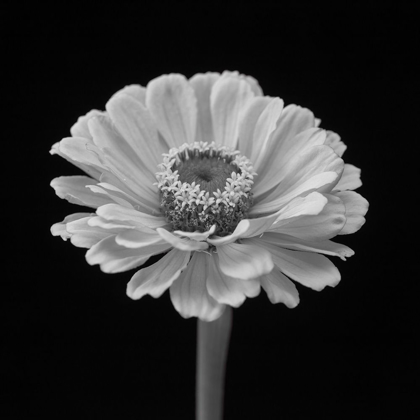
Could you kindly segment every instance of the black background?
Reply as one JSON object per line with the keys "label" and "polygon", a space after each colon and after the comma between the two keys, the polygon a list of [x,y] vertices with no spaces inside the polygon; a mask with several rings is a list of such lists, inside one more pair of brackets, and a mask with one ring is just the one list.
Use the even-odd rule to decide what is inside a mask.
{"label": "black background", "polygon": [[168,293],[158,300],[148,297],[132,302],[124,291],[133,272],[109,275],[85,263],[84,251],[49,235],[50,225],[81,209],[56,197],[49,184],[54,176],[79,174],[78,169],[48,152],[52,144],[69,135],[69,129],[78,117],[93,108],[102,109],[113,92],[130,83],[144,84],[163,73],[178,72],[190,77],[197,72],[235,70],[258,79],[265,93],[310,108],[322,121],[322,127],[338,132],[348,147],[344,160],[362,168],[362,193],[371,203],[366,224],[358,234],[338,238],[357,252],[349,261],[334,260],[342,275],[341,283],[320,293],[298,286],[302,303],[295,309],[270,304],[264,292],[234,311],[234,325],[228,362],[225,419],[289,419],[406,418],[415,402],[418,371],[417,322],[418,295],[414,289],[418,279],[417,245],[418,207],[415,203],[418,184],[418,115],[417,111],[419,67],[415,60],[419,46],[415,9],[378,2],[357,3],[338,9],[300,1],[288,6],[280,2],[208,2],[204,4],[123,2],[85,6],[63,1],[53,8],[2,5],[3,106],[3,198],[3,266],[1,302],[3,340],[0,375],[5,382],[0,417],[7,419],[35,418],[194,419],[195,345],[196,320],[184,320],[172,307]]}

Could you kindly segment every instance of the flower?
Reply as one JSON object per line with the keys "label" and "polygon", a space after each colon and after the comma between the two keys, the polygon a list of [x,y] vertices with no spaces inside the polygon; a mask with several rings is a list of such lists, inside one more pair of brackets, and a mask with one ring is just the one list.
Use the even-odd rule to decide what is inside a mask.
{"label": "flower", "polygon": [[238,307],[249,297],[257,297],[262,286],[272,303],[281,302],[292,308],[299,304],[298,291],[291,280],[318,291],[327,286],[335,286],[340,280],[339,271],[325,255],[346,258],[355,253],[346,246],[330,240],[337,235],[354,233],[363,225],[369,202],[353,190],[361,186],[360,169],[343,162],[342,157],[346,147],[337,134],[319,128],[320,122],[310,110],[294,105],[284,106],[282,99],[265,96],[254,78],[234,72],[196,74],[189,80],[178,74],[164,75],[153,80],[145,87],[131,84],[118,92],[106,103],[106,111],[93,110],[81,117],[71,129],[71,136],[54,145],[51,151],[82,169],[87,175],[58,177],[51,184],[57,195],[73,203],[96,209],[96,213],[76,213],[53,225],[50,231],[78,247],[88,248],[86,259],[89,264],[99,264],[102,271],[110,273],[121,272],[141,266],[153,255],[167,253],[158,262],[135,273],[126,287],[128,296],[136,300],[147,294],[157,298],[169,288],[174,307],[184,318],[197,317],[206,321],[217,319],[227,305]]}

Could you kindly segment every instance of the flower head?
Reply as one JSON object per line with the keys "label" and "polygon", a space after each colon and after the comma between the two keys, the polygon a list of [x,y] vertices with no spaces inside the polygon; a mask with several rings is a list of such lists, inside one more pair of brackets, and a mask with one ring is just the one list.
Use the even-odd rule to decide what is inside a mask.
{"label": "flower head", "polygon": [[79,119],[71,129],[71,136],[54,145],[50,153],[60,155],[83,170],[87,175],[55,178],[51,184],[58,196],[73,203],[94,208],[96,213],[74,213],[51,227],[52,233],[70,241],[76,246],[88,248],[86,258],[89,264],[99,264],[104,272],[120,272],[142,266],[152,255],[167,253],[158,262],[135,273],[128,284],[127,293],[134,300],[148,294],[156,298],[169,288],[172,302],[180,315],[210,321],[220,317],[226,305],[239,307],[247,297],[257,296],[262,286],[272,303],[281,302],[292,308],[299,303],[298,292],[292,280],[316,290],[335,285],[341,280],[338,270],[325,255],[346,258],[354,254],[350,248],[330,240],[337,235],[354,233],[363,225],[368,202],[354,190],[361,185],[359,169],[342,161],[346,147],[337,134],[322,129],[311,111],[295,105],[284,106],[281,99],[264,96],[258,84],[253,78],[233,72],[198,74],[189,79],[177,74],[165,75],[152,80],[146,87],[131,85],[116,93],[106,104],[106,112],[94,110]]}

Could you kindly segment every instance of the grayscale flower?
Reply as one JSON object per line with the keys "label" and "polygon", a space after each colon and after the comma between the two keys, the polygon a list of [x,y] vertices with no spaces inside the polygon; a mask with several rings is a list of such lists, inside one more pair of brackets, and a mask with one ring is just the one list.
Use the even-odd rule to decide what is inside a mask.
{"label": "grayscale flower", "polygon": [[327,286],[335,286],[340,280],[340,272],[325,255],[346,258],[354,254],[351,249],[331,240],[334,236],[353,233],[363,225],[368,202],[354,190],[361,185],[359,168],[343,162],[342,156],[346,147],[337,134],[323,130],[310,110],[294,105],[285,106],[280,98],[265,96],[254,78],[234,72],[196,74],[189,80],[178,74],[164,75],[153,80],[145,87],[131,84],[117,93],[107,102],[105,112],[94,110],[80,118],[71,129],[71,136],[54,145],[52,151],[82,169],[88,175],[58,177],[51,184],[58,196],[73,203],[97,209],[95,213],[74,213],[52,227],[52,233],[71,240],[74,246],[88,248],[86,259],[89,264],[99,264],[102,271],[110,273],[126,271],[143,265],[151,256],[166,253],[158,262],[135,273],[128,284],[127,295],[136,300],[147,294],[157,298],[169,288],[174,307],[184,317],[197,317],[208,322],[217,319],[227,305],[238,307],[249,297],[257,297],[262,286],[272,303],[281,302],[292,308],[300,302],[298,292],[292,280],[318,291]]}

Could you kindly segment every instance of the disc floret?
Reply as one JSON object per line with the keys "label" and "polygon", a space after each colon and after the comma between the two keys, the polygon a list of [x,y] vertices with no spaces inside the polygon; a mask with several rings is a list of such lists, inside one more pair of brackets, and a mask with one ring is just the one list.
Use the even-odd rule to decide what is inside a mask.
{"label": "disc floret", "polygon": [[168,222],[172,225],[173,229],[188,232],[206,232],[214,225],[216,225],[215,235],[224,236],[232,233],[240,221],[247,217],[247,212],[253,203],[251,190],[255,174],[251,162],[245,156],[241,156],[239,151],[233,150],[225,146],[219,146],[214,143],[196,142],[191,144],[184,144],[180,147],[170,149],[169,153],[163,155],[163,162],[158,167],[162,170],[156,173],[158,187],[161,194],[161,208]]}

